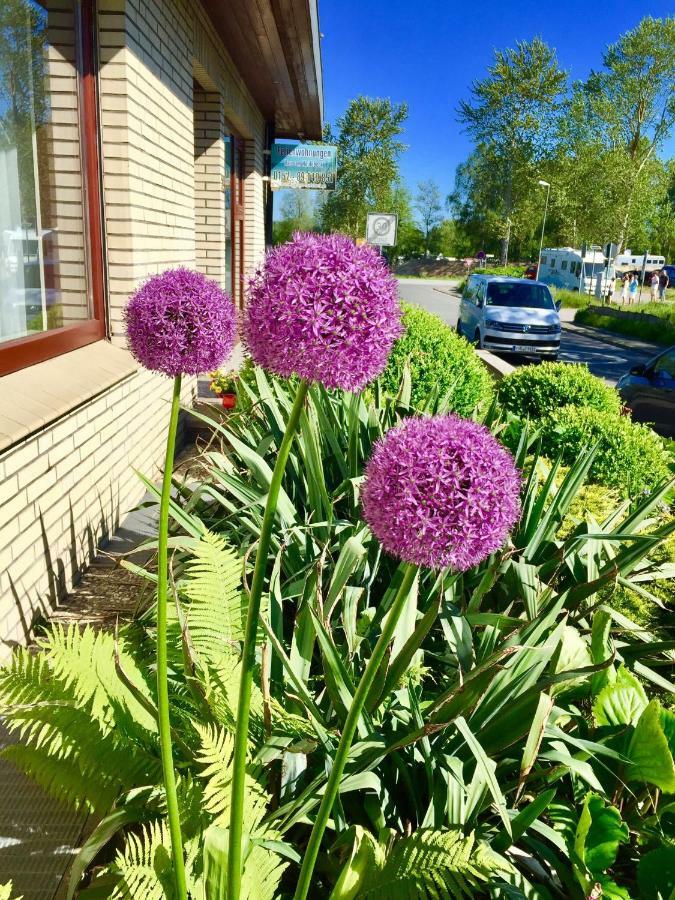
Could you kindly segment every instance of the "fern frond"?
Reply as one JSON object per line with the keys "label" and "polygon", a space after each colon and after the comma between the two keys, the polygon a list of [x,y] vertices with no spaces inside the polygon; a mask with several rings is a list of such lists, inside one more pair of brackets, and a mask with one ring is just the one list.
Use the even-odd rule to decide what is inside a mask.
{"label": "fern frond", "polygon": [[[466,835],[459,829],[436,830],[420,829],[409,836],[395,838],[386,845],[374,845],[370,856],[371,864],[364,868],[361,883],[355,896],[362,900],[388,900],[395,896],[425,900],[440,897],[461,900],[475,896],[475,892],[510,866],[490,850],[486,844],[476,841],[473,834]],[[375,844],[374,839],[368,835],[366,839]]]}
{"label": "fern frond", "polygon": [[[248,852],[243,862],[242,883],[242,897],[252,900],[272,900],[276,895],[276,890],[286,865],[278,855],[257,841],[263,840],[272,841],[280,839],[279,833],[265,824],[263,820],[267,809],[268,798],[262,786],[256,778],[257,772],[253,770],[246,774],[243,826],[250,839]],[[204,790],[204,806],[214,818],[214,825],[229,826],[231,791],[232,759],[234,750],[234,739],[232,734],[215,726],[196,726],[203,744],[197,760],[204,768],[201,774],[206,782]]]}
{"label": "fern frond", "polygon": [[[0,671],[0,705],[7,728],[19,742],[6,748],[4,754],[54,795],[77,807],[82,805],[104,813],[121,791],[161,781],[161,769],[157,751],[154,719],[118,677],[114,667],[114,642],[110,634],[98,638],[89,630],[56,628],[42,643],[42,652],[34,654],[24,649],[16,652],[7,668]],[[133,673],[134,682],[143,690],[144,681],[138,674],[131,655],[121,648],[120,653],[127,674]]]}
{"label": "fern frond", "polygon": [[237,643],[243,640],[246,617],[246,603],[241,587],[242,561],[233,550],[229,548],[221,536],[207,532],[195,546],[192,557],[185,565],[185,576],[180,585],[181,593],[188,601],[186,612],[187,623],[193,648],[204,664],[221,659],[223,655],[230,656]]}
{"label": "fern frond", "polygon": [[18,897],[14,898],[11,897],[12,887],[12,881],[7,882],[7,883],[0,885],[0,900],[22,900],[22,897]]}
{"label": "fern frond", "polygon": [[161,821],[151,823],[143,827],[140,833],[129,832],[123,848],[118,853],[114,862],[110,868],[120,879],[112,895],[112,900],[160,900],[167,896],[171,896],[171,887],[173,879],[172,870],[170,837],[167,825]]}

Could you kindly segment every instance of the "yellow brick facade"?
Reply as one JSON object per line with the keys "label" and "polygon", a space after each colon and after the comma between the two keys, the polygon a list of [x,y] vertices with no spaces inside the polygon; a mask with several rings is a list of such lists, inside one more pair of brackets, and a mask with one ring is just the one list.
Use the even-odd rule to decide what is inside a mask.
{"label": "yellow brick facade", "polygon": [[[198,0],[100,0],[98,14],[100,71],[99,77],[108,324],[111,344],[124,348],[123,308],[130,293],[145,276],[179,264],[196,267],[225,285],[222,128],[228,121],[246,142],[244,173],[244,276],[258,263],[264,251],[263,167],[264,121]],[[9,426],[16,425],[18,437],[0,435],[0,658],[7,655],[12,643],[27,641],[33,621],[61,601],[95,553],[98,542],[111,535],[126,513],[141,499],[145,490],[132,469],[157,477],[162,460],[170,381],[143,371],[126,355],[127,370],[116,383],[98,392],[94,375],[81,391],[76,375],[98,344],[60,356],[59,385],[49,384],[48,362],[0,380],[0,423],[3,415],[2,389],[4,381]],[[24,385],[32,378],[55,403],[71,391],[72,407],[50,418]],[[195,378],[185,380],[184,401],[190,403],[196,392]],[[65,97],[62,126],[76,130]],[[82,278],[82,265],[72,275]]]}

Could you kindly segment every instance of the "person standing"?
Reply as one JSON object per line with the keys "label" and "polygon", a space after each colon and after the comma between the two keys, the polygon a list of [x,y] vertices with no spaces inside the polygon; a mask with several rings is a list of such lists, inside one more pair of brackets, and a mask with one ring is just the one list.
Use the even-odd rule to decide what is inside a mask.
{"label": "person standing", "polygon": [[632,273],[630,277],[629,288],[629,302],[632,303],[637,301],[638,289],[638,280],[636,274]]}
{"label": "person standing", "polygon": [[624,273],[622,277],[621,298],[622,304],[627,304],[629,300],[629,289],[630,277],[628,273]]}
{"label": "person standing", "polygon": [[652,302],[656,302],[659,298],[659,273],[655,271],[652,273],[650,281],[651,289],[651,298]]}
{"label": "person standing", "polygon": [[660,273],[658,282],[659,286],[659,300],[665,300],[666,296],[666,290],[670,284],[669,277],[665,269],[662,269]]}

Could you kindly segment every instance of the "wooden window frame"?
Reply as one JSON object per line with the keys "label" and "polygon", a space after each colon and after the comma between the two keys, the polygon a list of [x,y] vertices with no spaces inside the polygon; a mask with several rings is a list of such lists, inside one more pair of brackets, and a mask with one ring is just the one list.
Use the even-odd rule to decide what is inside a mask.
{"label": "wooden window frame", "polygon": [[104,254],[99,133],[96,24],[96,0],[78,0],[76,7],[76,25],[79,44],[79,109],[83,199],[84,203],[84,237],[87,292],[90,305],[90,319],[41,333],[0,343],[0,376],[34,365],[106,337]]}

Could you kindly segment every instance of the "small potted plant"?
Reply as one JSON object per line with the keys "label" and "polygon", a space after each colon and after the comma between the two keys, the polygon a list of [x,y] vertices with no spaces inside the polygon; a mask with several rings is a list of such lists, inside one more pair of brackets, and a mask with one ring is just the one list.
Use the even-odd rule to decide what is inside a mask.
{"label": "small potted plant", "polygon": [[220,397],[224,409],[233,409],[236,405],[236,398],[235,387],[236,373],[229,371],[216,370],[210,373],[211,380],[210,385],[210,389]]}

